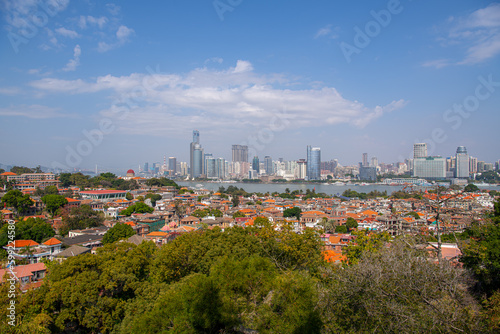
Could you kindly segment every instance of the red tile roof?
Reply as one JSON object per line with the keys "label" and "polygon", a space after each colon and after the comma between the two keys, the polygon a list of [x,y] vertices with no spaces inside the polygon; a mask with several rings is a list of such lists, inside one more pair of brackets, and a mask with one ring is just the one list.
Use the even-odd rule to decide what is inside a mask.
{"label": "red tile roof", "polygon": [[6,247],[11,246],[16,248],[29,247],[36,246],[40,245],[36,242],[32,240],[15,240],[6,245],[8,246]]}
{"label": "red tile roof", "polygon": [[126,193],[126,191],[118,190],[93,190],[91,191],[80,191],[80,194],[99,195],[97,194],[109,194],[122,193]]}
{"label": "red tile roof", "polygon": [[43,243],[44,245],[51,246],[59,244],[61,244],[63,243],[59,240],[55,238],[52,238],[48,240]]}

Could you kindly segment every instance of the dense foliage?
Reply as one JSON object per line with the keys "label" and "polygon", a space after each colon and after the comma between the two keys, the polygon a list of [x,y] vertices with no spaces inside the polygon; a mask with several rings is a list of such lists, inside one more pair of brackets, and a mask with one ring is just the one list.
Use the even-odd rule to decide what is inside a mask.
{"label": "dense foliage", "polygon": [[111,228],[104,234],[103,239],[103,244],[110,244],[117,241],[124,239],[126,239],[136,234],[132,227],[129,225],[122,223],[117,223],[116,225]]}
{"label": "dense foliage", "polygon": [[10,190],[2,197],[0,202],[2,206],[6,205],[8,207],[13,207],[18,213],[22,215],[28,212],[30,208],[33,204],[32,200],[28,194],[24,194],[19,190]]}
{"label": "dense foliage", "polygon": [[[113,243],[99,249],[97,255],[87,254],[68,259],[62,263],[49,263],[49,274],[42,288],[19,295],[17,307],[17,327],[4,326],[6,307],[0,308],[0,317],[5,333],[23,332],[42,333],[243,333],[255,331],[259,333],[347,333],[351,332],[424,333],[484,332],[488,329],[481,323],[480,308],[467,291],[468,281],[462,269],[421,260],[424,254],[414,249],[408,242],[396,241],[389,247],[382,247],[382,239],[364,234],[356,253],[358,263],[352,261],[342,269],[324,263],[321,253],[322,246],[317,233],[309,229],[303,234],[295,234],[292,225],[284,224],[277,230],[264,218],[260,218],[255,227],[205,230],[185,234],[159,248],[149,241],[137,246],[127,243]],[[0,304],[8,303],[6,285],[0,287]]]}
{"label": "dense foliage", "polygon": [[152,213],[154,210],[154,208],[149,206],[143,202],[139,202],[135,204],[130,206],[126,209],[121,211],[120,214],[122,215],[129,216],[133,214],[134,213]]}

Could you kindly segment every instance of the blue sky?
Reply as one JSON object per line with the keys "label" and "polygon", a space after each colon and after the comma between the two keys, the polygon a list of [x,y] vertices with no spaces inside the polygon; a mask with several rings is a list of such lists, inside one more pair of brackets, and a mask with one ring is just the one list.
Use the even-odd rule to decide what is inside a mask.
{"label": "blue sky", "polygon": [[306,145],[322,147],[322,160],[338,159],[344,165],[358,163],[364,151],[384,162],[401,161],[410,156],[413,143],[425,141],[434,155],[451,156],[459,145],[466,146],[470,154],[488,162],[499,160],[500,85],[500,3],[488,1],[322,1],[269,1],[249,0],[120,2],[51,0],[3,0],[2,5],[2,35],[0,47],[0,163],[91,168],[97,164],[110,168],[130,168],[144,162],[162,161],[164,155],[188,161],[192,130],[198,129],[205,152],[231,159],[231,144],[249,144],[251,153],[290,160],[306,157]]}

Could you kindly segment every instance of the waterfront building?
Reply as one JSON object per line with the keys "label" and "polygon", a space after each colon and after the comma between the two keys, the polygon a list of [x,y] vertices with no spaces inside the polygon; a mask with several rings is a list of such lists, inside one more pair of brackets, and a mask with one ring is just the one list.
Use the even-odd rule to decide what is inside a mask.
{"label": "waterfront building", "polygon": [[436,157],[432,157],[420,158],[414,159],[414,163],[413,176],[416,177],[430,179],[442,179],[446,178],[446,159],[437,155]]}
{"label": "waterfront building", "polygon": [[427,144],[425,143],[415,143],[414,146],[414,159],[427,157]]}
{"label": "waterfront building", "polygon": [[307,179],[310,180],[317,180],[321,179],[321,151],[319,147],[313,147],[309,146],[307,146]]}
{"label": "waterfront building", "polygon": [[460,146],[457,148],[456,155],[456,162],[455,177],[458,178],[468,179],[469,177],[469,156],[467,152],[467,150],[464,146]]}

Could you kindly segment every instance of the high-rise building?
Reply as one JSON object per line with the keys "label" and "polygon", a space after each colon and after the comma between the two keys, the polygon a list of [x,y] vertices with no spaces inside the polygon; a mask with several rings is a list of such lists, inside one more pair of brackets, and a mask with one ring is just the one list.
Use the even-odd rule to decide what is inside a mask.
{"label": "high-rise building", "polygon": [[373,157],[371,158],[371,162],[370,166],[372,167],[376,167],[374,168],[378,167],[378,159],[377,157]]}
{"label": "high-rise building", "polygon": [[168,167],[169,171],[170,169],[174,175],[177,173],[177,162],[175,157],[169,157]]}
{"label": "high-rise building", "polygon": [[205,173],[207,178],[215,178],[217,177],[216,168],[216,159],[212,158],[214,157],[208,156],[210,157],[206,157],[205,162],[205,167],[206,173]]}
{"label": "high-rise building", "polygon": [[446,159],[441,157],[427,157],[425,158],[420,158],[414,159],[414,163],[413,176],[415,177],[431,179],[442,179],[446,178]]}
{"label": "high-rise building", "polygon": [[266,175],[272,175],[273,173],[273,165],[272,158],[269,156],[265,156],[264,160],[265,170]]}
{"label": "high-rise building", "polygon": [[199,139],[200,135],[198,130],[194,130],[193,133],[193,143],[200,143]]}
{"label": "high-rise building", "polygon": [[320,171],[321,163],[321,152],[320,148],[316,147],[307,146],[307,176],[308,180],[317,180],[321,179],[321,169]]}
{"label": "high-rise building", "polygon": [[297,163],[297,170],[296,177],[299,179],[305,179],[307,176],[307,163],[305,159],[300,159]]}
{"label": "high-rise building", "polygon": [[428,153],[427,152],[427,144],[425,143],[415,143],[414,146],[414,159],[419,158],[423,158],[427,157]]}
{"label": "high-rise building", "polygon": [[472,173],[477,173],[478,167],[477,169],[478,159],[475,157],[470,156],[469,159],[469,172]]}
{"label": "high-rise building", "polygon": [[179,165],[179,167],[180,175],[184,176],[188,175],[188,166],[187,162],[182,162],[178,163]]}
{"label": "high-rise building", "polygon": [[145,173],[149,173],[149,164],[147,161],[145,164],[144,162],[144,166],[143,170]]}
{"label": "high-rise building", "polygon": [[363,153],[362,158],[362,165],[363,167],[367,167],[369,166],[368,161],[368,153]]}
{"label": "high-rise building", "polygon": [[252,170],[256,171],[257,173],[258,175],[260,171],[260,162],[258,156],[254,156],[252,162]]}
{"label": "high-rise building", "polygon": [[204,158],[203,149],[199,143],[199,139],[200,135],[198,130],[193,130],[193,141],[190,145],[190,174],[191,178],[196,178],[203,174],[204,168]]}
{"label": "high-rise building", "polygon": [[359,179],[365,181],[377,181],[377,174],[376,167],[370,167],[362,166],[362,162],[361,165],[359,169]]}
{"label": "high-rise building", "polygon": [[248,146],[244,145],[232,145],[232,161],[235,162],[248,162]]}
{"label": "high-rise building", "polygon": [[469,178],[469,156],[467,152],[467,150],[464,146],[460,146],[457,148],[456,155],[456,162],[455,177],[458,178],[465,178],[463,179]]}

